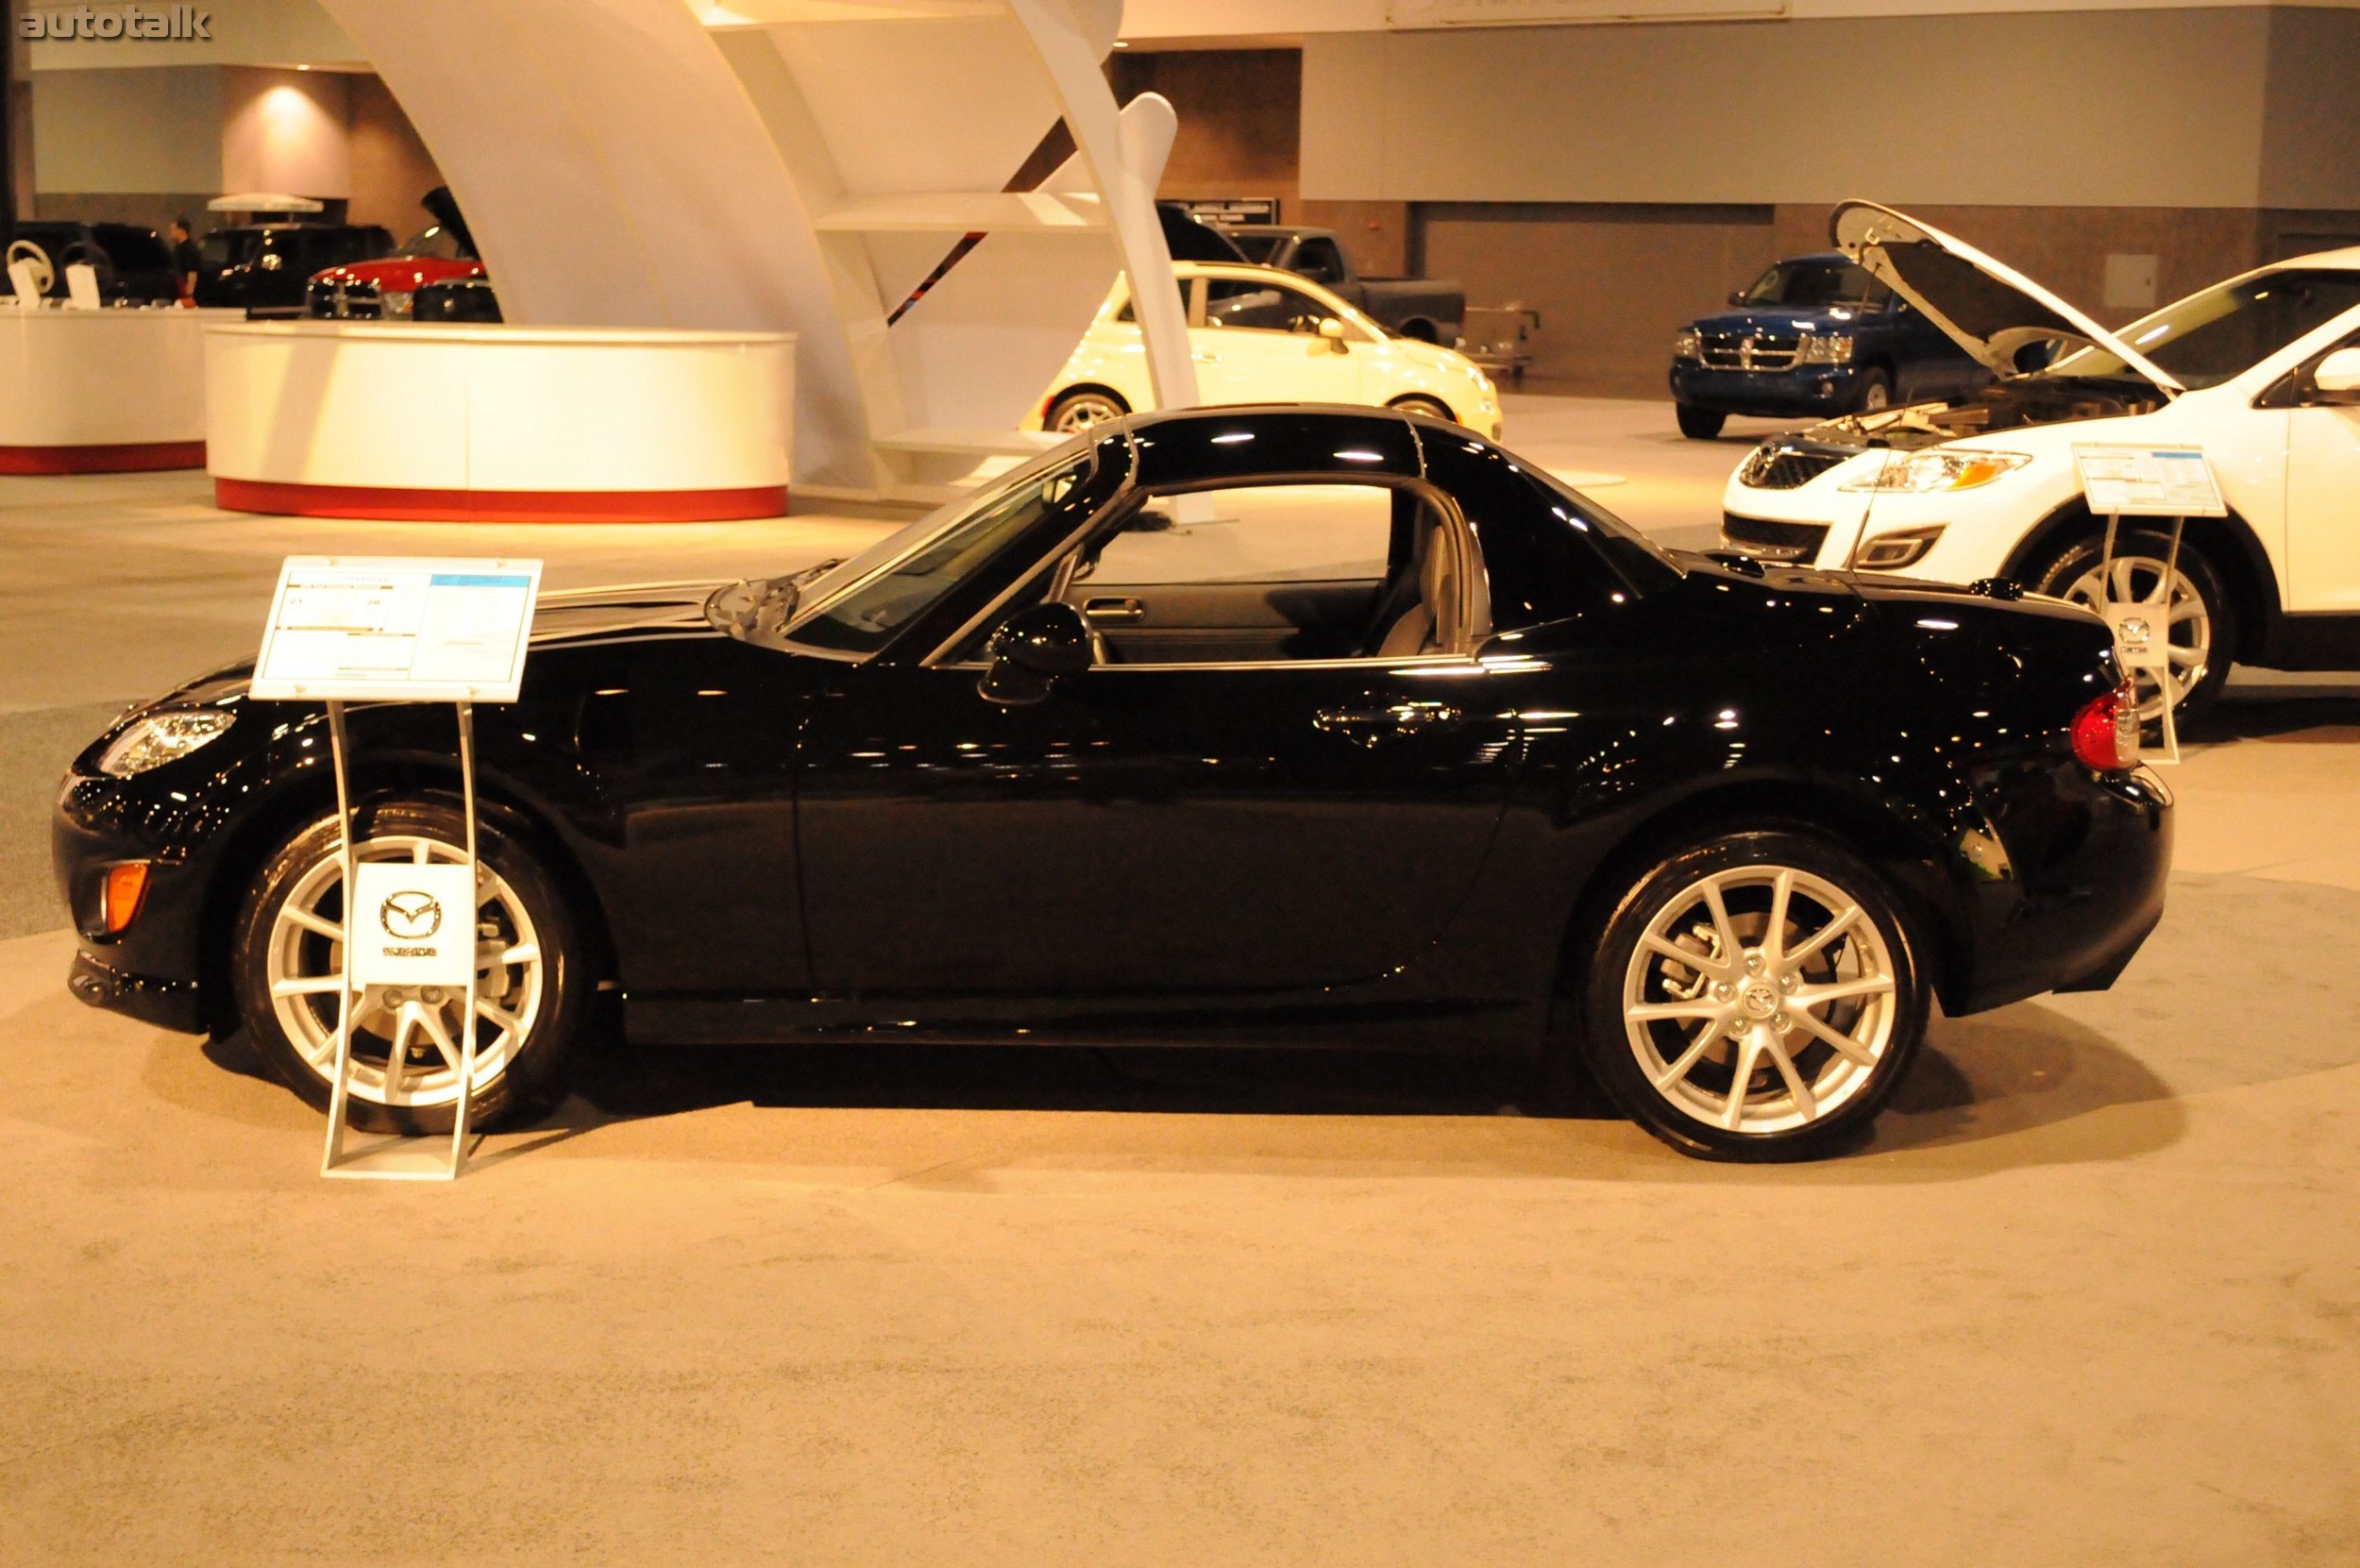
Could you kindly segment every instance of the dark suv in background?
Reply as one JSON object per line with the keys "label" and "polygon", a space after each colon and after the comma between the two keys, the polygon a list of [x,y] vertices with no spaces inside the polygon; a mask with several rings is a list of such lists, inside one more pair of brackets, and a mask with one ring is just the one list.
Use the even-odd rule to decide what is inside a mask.
{"label": "dark suv in background", "polygon": [[[67,266],[82,261],[94,268],[101,298],[110,303],[173,303],[179,295],[170,249],[155,229],[130,224],[38,220],[14,223],[8,234],[8,244],[31,244],[47,259],[52,280],[44,292],[47,296],[63,298],[68,295]],[[13,282],[0,267],[0,294],[13,294]]]}
{"label": "dark suv in background", "polygon": [[1809,254],[1775,262],[1753,285],[1729,296],[1730,311],[1698,319],[1677,333],[1669,379],[1681,433],[1694,439],[1713,439],[1730,414],[1808,418],[1872,410],[1920,398],[1956,396],[1987,382],[1990,375],[1932,323],[1840,252]]}
{"label": "dark suv in background", "polygon": [[294,317],[303,314],[309,279],[323,269],[386,257],[396,246],[391,233],[381,226],[276,223],[216,229],[203,238],[194,297],[199,306],[243,308],[253,317]]}

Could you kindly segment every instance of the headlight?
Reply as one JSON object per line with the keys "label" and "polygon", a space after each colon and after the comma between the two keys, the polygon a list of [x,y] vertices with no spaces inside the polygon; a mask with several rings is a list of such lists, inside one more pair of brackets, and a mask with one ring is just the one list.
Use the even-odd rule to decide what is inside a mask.
{"label": "headlight", "polygon": [[97,763],[102,773],[120,778],[137,775],[186,756],[226,732],[235,720],[231,713],[212,709],[166,711],[144,716],[128,725],[107,749]]}
{"label": "headlight", "polygon": [[1800,337],[1795,357],[1796,363],[1840,364],[1849,362],[1853,357],[1855,345],[1852,336],[1837,334],[1825,335],[1806,332]]}
{"label": "headlight", "polygon": [[1899,570],[1915,564],[1928,554],[1943,533],[1947,525],[1935,524],[1892,531],[1863,539],[1853,552],[1849,565],[1858,569],[1887,571]]}
{"label": "headlight", "polygon": [[413,294],[410,291],[385,289],[380,291],[379,297],[380,319],[409,319],[413,313]]}
{"label": "headlight", "polygon": [[1699,331],[1692,327],[1676,332],[1673,353],[1675,359],[1685,360],[1694,360],[1701,358],[1701,340]]}
{"label": "headlight", "polygon": [[1872,473],[1846,481],[1842,487],[1845,491],[1918,494],[1945,493],[1970,490],[1992,482],[2032,461],[2028,455],[1978,450],[1946,450],[1937,448],[1916,452],[1902,462],[1885,462]]}

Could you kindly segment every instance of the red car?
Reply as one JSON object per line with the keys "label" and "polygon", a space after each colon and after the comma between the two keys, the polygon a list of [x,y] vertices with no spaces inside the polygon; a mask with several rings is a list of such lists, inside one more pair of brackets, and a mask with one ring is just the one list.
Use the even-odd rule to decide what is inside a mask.
{"label": "red car", "polygon": [[405,320],[413,317],[414,297],[420,289],[435,284],[483,278],[486,270],[477,256],[470,233],[447,187],[436,187],[420,203],[436,221],[385,259],[343,264],[317,272],[309,279],[305,312],[308,317],[326,319]]}

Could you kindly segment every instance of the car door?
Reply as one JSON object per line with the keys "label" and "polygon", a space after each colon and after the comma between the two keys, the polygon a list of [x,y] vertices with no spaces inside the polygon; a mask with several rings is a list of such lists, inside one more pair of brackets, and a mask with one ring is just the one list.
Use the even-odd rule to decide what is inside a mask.
{"label": "car door", "polygon": [[1346,338],[1335,341],[1319,335],[1319,323],[1337,313],[1305,292],[1266,278],[1213,275],[1205,278],[1202,323],[1190,330],[1203,400],[1208,404],[1282,401],[1355,402],[1361,399],[1361,354],[1355,352],[1355,344],[1367,342],[1357,329],[1345,323]]}
{"label": "car door", "polygon": [[[1107,1000],[1319,993],[1375,980],[1414,961],[1438,938],[1476,881],[1503,809],[1515,742],[1513,715],[1481,699],[1487,670],[1466,652],[1473,632],[1462,605],[1443,632],[1452,646],[1370,654],[1360,627],[1318,658],[1258,646],[1172,646],[1061,678],[1038,703],[1000,706],[978,692],[980,633],[925,665],[851,666],[813,708],[801,738],[799,818],[815,980],[823,989],[891,994],[1092,995]],[[1399,576],[1383,514],[1373,535],[1303,525],[1298,561],[1285,562],[1286,540],[1232,541],[1228,556],[1246,565],[1225,582],[1185,569],[1185,541],[1101,556],[1100,573],[1134,577],[1118,555],[1161,562],[1181,582],[1035,582],[1076,604],[1130,599],[1149,621],[1164,600],[1256,602],[1256,596],[1357,586],[1370,616]],[[1455,567],[1451,602],[1479,600],[1480,566],[1464,523],[1443,523]],[[1374,574],[1356,581],[1323,575],[1347,565]],[[1114,621],[1110,642],[1134,629]]]}
{"label": "car door", "polygon": [[[2360,405],[2332,401],[2310,386],[2309,372],[2316,361],[2295,374],[2295,406],[2286,411],[2239,411],[2242,419],[2285,421],[2285,534],[2287,545],[2290,609],[2300,612],[2360,613]],[[2360,346],[2360,333],[2338,343],[2339,349]]]}

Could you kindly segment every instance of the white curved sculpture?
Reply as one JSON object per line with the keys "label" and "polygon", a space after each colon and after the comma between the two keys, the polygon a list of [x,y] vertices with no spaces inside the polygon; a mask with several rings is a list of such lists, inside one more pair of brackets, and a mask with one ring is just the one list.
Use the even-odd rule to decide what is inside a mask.
{"label": "white curved sculpture", "polygon": [[243,318],[244,312],[165,310],[73,311],[20,307],[13,298],[0,310],[0,474],[66,474],[204,466],[207,432],[203,337],[207,327]]}
{"label": "white curved sculpture", "polygon": [[[467,213],[512,323],[780,330],[799,338],[796,475],[799,489],[927,499],[984,460],[1030,448],[1014,427],[1078,337],[1118,270],[1168,278],[1170,262],[1152,201],[1172,129],[1169,105],[1144,98],[1120,115],[1099,68],[1120,26],[1121,0],[323,0],[402,101]],[[1195,401],[1184,326],[1172,289],[1149,287],[1146,330],[1162,404]],[[1007,182],[1060,117],[1079,150],[1038,192],[1007,193]]]}

